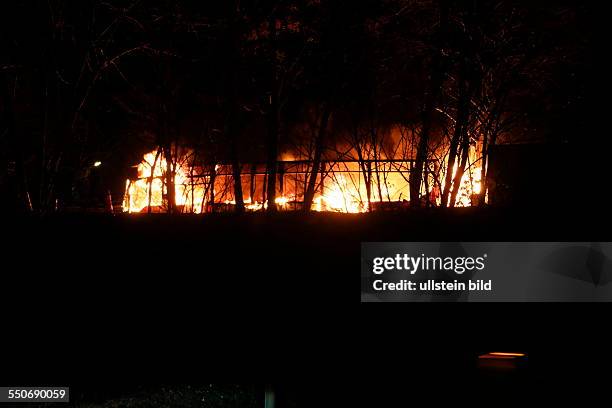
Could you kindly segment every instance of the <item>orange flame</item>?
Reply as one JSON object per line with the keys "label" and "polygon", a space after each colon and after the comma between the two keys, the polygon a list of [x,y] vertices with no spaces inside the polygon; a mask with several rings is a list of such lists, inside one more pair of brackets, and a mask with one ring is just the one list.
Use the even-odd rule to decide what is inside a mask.
{"label": "orange flame", "polygon": [[[369,207],[366,181],[358,166],[350,168],[346,165],[342,169],[337,165],[333,165],[323,177],[323,183],[313,201],[312,210],[349,213],[358,213],[367,212]],[[132,213],[145,211],[162,212],[167,206],[167,187],[166,183],[168,164],[163,154],[154,151],[145,154],[142,161],[137,166],[137,180],[127,180],[123,204],[123,211]],[[198,213],[209,211],[209,204],[225,203],[227,205],[235,205],[235,200],[226,193],[219,197],[217,192],[222,190],[216,181],[211,187],[212,175],[195,177],[191,175],[201,173],[188,164],[188,160],[179,160],[175,163],[171,163],[173,169],[176,206],[183,212]],[[409,201],[409,187],[406,169],[383,168],[376,176],[372,173],[370,185],[370,200],[372,205],[400,203]],[[473,197],[481,191],[480,168],[472,165],[467,168],[462,178],[456,206],[473,206]],[[279,196],[274,200],[280,210],[300,208],[292,204],[299,203],[302,196],[297,190],[291,193]],[[246,196],[244,200],[246,210],[257,211],[267,208],[267,201],[259,201]],[[440,184],[431,179],[429,183],[429,200],[439,205]],[[222,166],[216,164],[214,172],[218,172]],[[426,196],[424,187],[421,196]],[[213,195],[215,203],[210,202]],[[457,171],[457,163],[453,171]]]}

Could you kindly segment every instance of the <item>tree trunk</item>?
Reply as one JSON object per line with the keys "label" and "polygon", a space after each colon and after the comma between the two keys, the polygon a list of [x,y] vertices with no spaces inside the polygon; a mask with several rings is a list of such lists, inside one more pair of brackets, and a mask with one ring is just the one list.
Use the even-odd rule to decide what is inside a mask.
{"label": "tree trunk", "polygon": [[164,154],[166,161],[166,181],[167,203],[167,213],[172,214],[176,212],[176,201],[175,178],[175,169],[173,163],[173,157],[171,149],[171,145],[167,144],[169,145],[164,146]]}
{"label": "tree trunk", "polygon": [[243,213],[245,209],[242,186],[241,175],[241,166],[238,160],[236,149],[236,142],[234,141],[232,142],[231,155],[232,170],[234,190],[235,204],[235,209],[237,213]]}
{"label": "tree trunk", "polygon": [[209,200],[210,206],[210,211],[211,213],[215,211],[215,192],[216,172],[217,172],[216,165],[213,164],[213,166],[210,178],[210,196]]}
{"label": "tree trunk", "polygon": [[276,201],[276,183],[278,150],[279,128],[279,105],[278,101],[279,95],[278,76],[276,64],[276,19],[272,14],[268,21],[270,32],[270,40],[273,59],[273,66],[271,69],[271,89],[267,114],[267,164],[266,168],[267,178],[267,192],[266,196],[267,200],[267,212],[274,212],[277,210]]}
{"label": "tree trunk", "polygon": [[230,146],[230,160],[232,168],[233,185],[234,189],[235,211],[242,214],[245,210],[241,176],[242,170],[238,155],[238,136],[240,125],[240,110],[236,98],[235,79],[235,68],[239,63],[238,49],[237,16],[238,10],[235,9],[236,14],[234,14],[229,27],[229,47],[231,47],[229,66],[226,71],[225,80],[225,87],[228,95],[226,108],[228,113],[225,126],[226,136],[229,140]]}
{"label": "tree trunk", "polygon": [[267,144],[267,164],[266,168],[267,178],[267,186],[266,190],[267,208],[267,212],[275,212],[277,209],[275,200],[276,196],[277,161],[278,151],[278,109],[277,98],[274,91],[270,98],[270,103],[268,115]]}
{"label": "tree trunk", "polygon": [[150,176],[148,179],[148,200],[147,213],[151,214],[152,187],[152,185],[154,178],[154,171],[157,164],[158,159],[160,155],[161,150],[162,149],[158,148],[155,156],[154,161],[151,167]]}
{"label": "tree trunk", "polygon": [[487,132],[484,132],[483,137],[481,167],[481,175],[480,179],[481,187],[479,194],[479,198],[478,203],[480,207],[485,207],[486,187],[486,168],[488,164],[487,162],[488,156],[488,136]]}
{"label": "tree trunk", "polygon": [[[468,112],[469,106],[469,94],[468,87],[466,83],[465,66],[464,62],[463,72],[459,79],[459,92],[457,104],[457,114],[455,122],[455,127],[449,150],[449,153],[443,193],[442,192],[441,207],[453,206],[454,202],[448,203],[449,195],[453,187],[453,172],[458,154],[459,144],[465,145],[465,141],[467,137],[467,121],[469,116]],[[458,167],[457,174],[461,172]]]}
{"label": "tree trunk", "polygon": [[250,202],[253,204],[255,202],[256,184],[256,171],[257,169],[255,164],[252,164],[250,170],[250,187],[249,194]]}
{"label": "tree trunk", "polygon": [[485,202],[487,187],[487,179],[488,153],[489,147],[495,145],[497,134],[497,125],[499,122],[499,116],[507,95],[504,89],[496,98],[496,102],[489,114],[487,120],[487,124],[483,133],[482,157],[481,172],[481,190],[479,194],[479,206],[485,206]]}
{"label": "tree trunk", "polygon": [[453,187],[451,193],[449,205],[451,208],[455,206],[456,200],[459,190],[461,186],[461,181],[463,177],[469,154],[469,135],[465,132],[463,145],[462,150],[462,155],[461,160],[456,173],[453,183]]}
{"label": "tree trunk", "polygon": [[379,166],[380,153],[378,147],[379,147],[379,143],[376,130],[374,127],[370,127],[369,131],[370,139],[370,144],[372,151],[373,155],[374,168],[374,172],[376,179],[376,189],[378,193],[378,199],[380,202],[384,201],[383,198],[380,175]]}
{"label": "tree trunk", "polygon": [[227,116],[225,129],[227,138],[229,139],[230,149],[230,159],[232,171],[233,185],[235,205],[235,211],[238,213],[243,213],[245,209],[243,194],[241,174],[242,174],[242,167],[239,160],[238,153],[238,140],[237,129],[238,125],[235,123],[239,120],[234,100],[230,100],[228,109],[232,112]]}
{"label": "tree trunk", "polygon": [[[497,130],[492,133],[490,137],[490,141],[488,142],[486,147],[487,151],[483,155],[483,161],[481,171],[481,188],[479,200],[481,206],[485,206],[485,202],[487,187],[488,171],[487,167],[489,161],[484,159],[488,157],[488,151],[491,147],[496,145],[496,141],[498,133]],[[484,146],[483,151],[484,153]]]}
{"label": "tree trunk", "polygon": [[371,163],[368,159],[367,164],[364,159],[362,149],[362,145],[357,141],[355,144],[355,148],[357,152],[359,163],[360,168],[364,178],[364,183],[366,187],[366,191],[368,206],[368,211],[370,212],[372,211],[371,200],[371,193],[372,189],[371,182],[372,171],[371,170]]}
{"label": "tree trunk", "polygon": [[310,173],[304,198],[304,206],[303,210],[307,212],[311,210],[312,205],[314,198],[317,178],[320,172],[322,156],[324,145],[324,140],[326,135],[330,114],[331,116],[331,105],[329,102],[325,102],[323,107],[317,135],[315,142],[315,149],[312,168]]}
{"label": "tree trunk", "polygon": [[432,124],[432,116],[436,101],[442,84],[444,65],[442,50],[445,40],[448,21],[449,6],[447,0],[440,0],[439,4],[440,10],[440,21],[438,50],[434,54],[431,65],[431,76],[429,82],[429,88],[426,92],[425,98],[421,114],[421,132],[415,162],[409,178],[411,207],[418,207],[420,204],[419,198],[424,168],[428,155],[429,140]]}

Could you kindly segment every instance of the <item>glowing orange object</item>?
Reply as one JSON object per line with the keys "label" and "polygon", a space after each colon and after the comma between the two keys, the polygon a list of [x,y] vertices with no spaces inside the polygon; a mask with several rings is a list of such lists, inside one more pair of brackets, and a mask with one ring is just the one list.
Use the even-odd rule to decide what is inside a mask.
{"label": "glowing orange object", "polygon": [[[126,180],[123,204],[123,211],[131,213],[146,212],[164,212],[168,204],[168,179],[173,180],[175,204],[179,212],[198,213],[210,211],[211,205],[223,203],[227,205],[235,205],[231,185],[227,184],[226,176],[216,174],[223,166],[217,164],[213,173],[206,175],[208,170],[195,165],[194,152],[188,149],[174,151],[171,163],[167,162],[163,151],[154,150],[144,155],[142,160],[137,166],[137,178]],[[343,166],[339,162],[329,166],[326,170],[324,179],[315,195],[311,209],[320,212],[363,213],[368,211],[368,190],[372,203],[403,202],[410,198],[409,185],[407,175],[408,169],[403,169],[388,165],[379,165],[380,174],[375,171],[376,177],[371,178],[369,187],[365,181],[362,169],[356,161]],[[470,165],[463,174],[455,205],[460,208],[473,205],[472,200],[481,190],[480,171],[476,149],[470,149]],[[303,192],[299,187],[306,182],[295,177],[286,188],[289,194],[277,196],[275,201],[280,209],[299,208],[291,203],[298,204],[303,201]],[[267,202],[262,195],[258,201],[255,197],[244,196],[244,202],[246,210],[257,211],[267,208]],[[431,201],[439,205],[439,191],[445,186],[441,184],[429,192]],[[453,176],[457,173],[458,163],[454,164]],[[422,185],[420,196],[425,196],[426,190]],[[293,159],[293,155],[285,154],[283,159]],[[443,160],[438,166],[445,169],[446,165]],[[92,164],[96,167],[102,164],[99,160]],[[430,187],[436,184],[432,178],[429,182]],[[167,171],[172,171],[172,177],[167,177]]]}
{"label": "glowing orange object", "polygon": [[501,356],[505,356],[522,357],[526,355],[523,353],[516,353],[498,352],[491,352],[490,355]]}
{"label": "glowing orange object", "polygon": [[479,359],[513,359],[521,357],[525,357],[527,355],[524,353],[502,352],[491,352],[478,356]]}

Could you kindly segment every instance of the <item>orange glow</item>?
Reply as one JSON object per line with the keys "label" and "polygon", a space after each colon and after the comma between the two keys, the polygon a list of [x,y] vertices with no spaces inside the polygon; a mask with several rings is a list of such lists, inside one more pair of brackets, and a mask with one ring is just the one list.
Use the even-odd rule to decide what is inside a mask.
{"label": "orange glow", "polygon": [[523,353],[516,353],[498,352],[492,352],[488,354],[499,356],[508,356],[521,357],[526,355]]}
{"label": "orange glow", "polygon": [[[470,165],[468,164],[461,179],[460,186],[456,199],[455,206],[458,207],[468,207],[473,205],[474,195],[480,194],[481,190],[481,166],[475,164],[480,162],[477,153],[478,149],[474,147],[470,147],[469,152],[469,158],[468,163],[473,163]],[[455,162],[453,169],[452,178],[454,179],[459,166],[458,162]],[[444,168],[446,168],[446,163],[443,163]]]}
{"label": "orange glow", "polygon": [[[391,163],[383,161],[370,163],[369,194],[364,171],[358,161],[328,162],[317,188],[311,210],[321,212],[362,213],[372,208],[405,208],[410,199],[408,160]],[[218,208],[228,211],[228,206],[235,205],[231,174],[226,164],[207,165],[207,170],[193,163],[193,151],[184,149],[180,154],[176,153],[170,166],[173,176],[175,201],[178,212],[193,213],[211,212]],[[155,150],[144,155],[142,160],[137,166],[137,179],[126,180],[123,207],[123,212],[165,212],[167,208],[167,172],[169,167],[163,153]],[[285,193],[277,195],[275,202],[280,210],[299,210],[303,204],[305,184],[304,173],[285,174]],[[470,164],[463,175],[455,205],[460,207],[471,206],[474,196],[481,191],[480,168]],[[268,207],[263,187],[264,176],[259,173],[256,189],[250,191],[248,184],[249,173],[244,170],[242,178],[245,208],[249,211],[260,211]],[[428,192],[422,185],[419,201],[425,202],[425,197],[435,205],[439,205],[441,185],[435,181],[432,173],[427,175]],[[470,153],[470,163],[476,161],[474,148]],[[283,159],[294,159],[290,153],[284,153]],[[286,165],[299,162],[287,160]],[[445,168],[444,163],[440,163],[438,168]]]}
{"label": "orange glow", "polygon": [[[165,182],[167,167],[167,162],[163,154],[157,155],[156,151],[145,154],[137,168],[138,180],[126,180],[126,191],[123,203],[123,212],[138,212],[145,211],[150,207],[157,212],[165,206],[165,197],[167,193],[167,187]],[[199,213],[206,200],[203,186],[192,184],[189,177],[190,169],[185,160],[173,164],[174,169],[175,199],[177,206],[189,212]]]}
{"label": "orange glow", "polygon": [[513,359],[526,356],[526,354],[522,353],[497,352],[490,352],[477,357],[480,359]]}

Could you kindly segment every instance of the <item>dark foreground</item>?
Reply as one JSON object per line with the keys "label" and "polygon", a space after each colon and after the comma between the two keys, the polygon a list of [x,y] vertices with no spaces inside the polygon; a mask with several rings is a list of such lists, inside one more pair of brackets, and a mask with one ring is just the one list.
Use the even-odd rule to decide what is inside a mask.
{"label": "dark foreground", "polygon": [[[487,397],[509,387],[536,391],[545,399],[558,394],[557,384],[590,379],[590,365],[605,365],[607,345],[594,345],[592,339],[605,338],[605,322],[611,311],[607,304],[359,304],[360,243],[364,241],[514,241],[524,240],[569,241],[604,240],[609,230],[608,221],[581,213],[476,211],[468,209],[445,213],[430,212],[347,215],[335,214],[263,214],[196,216],[148,216],[64,215],[7,219],[3,249],[4,288],[3,309],[10,312],[14,336],[5,336],[6,348],[36,350],[35,354],[13,354],[12,369],[4,371],[20,378],[62,379],[67,383],[179,382],[233,380],[291,383],[317,382],[309,398],[337,398],[339,394],[380,406],[393,406],[441,386],[459,387],[459,397]],[[479,370],[476,357],[479,351],[528,351],[530,363],[526,369],[501,373]]]}

